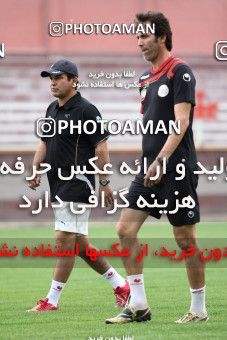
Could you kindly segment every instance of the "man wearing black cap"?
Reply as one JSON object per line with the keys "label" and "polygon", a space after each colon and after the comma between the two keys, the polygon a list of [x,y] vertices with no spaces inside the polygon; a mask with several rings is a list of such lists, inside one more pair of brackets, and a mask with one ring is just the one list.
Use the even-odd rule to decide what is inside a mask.
{"label": "man wearing black cap", "polygon": [[[54,203],[57,195],[63,201],[63,205],[59,208],[53,208],[55,216],[55,242],[61,249],[74,250],[76,242],[79,243],[79,255],[95,270],[105,278],[112,284],[116,298],[116,302],[118,306],[124,306],[128,298],[130,291],[128,282],[122,278],[114,268],[102,257],[98,257],[97,261],[92,261],[86,255],[85,248],[86,244],[90,246],[88,238],[88,220],[90,213],[90,208],[87,208],[83,214],[73,214],[70,210],[70,202],[73,202],[73,209],[77,211],[78,203],[88,203],[88,199],[95,187],[95,179],[93,174],[77,174],[68,180],[63,180],[59,178],[58,170],[60,167],[63,177],[70,177],[72,166],[86,166],[86,169],[93,170],[88,160],[94,156],[98,156],[97,165],[99,169],[103,169],[104,165],[109,162],[109,154],[107,145],[108,131],[101,132],[100,124],[96,124],[97,128],[93,134],[80,133],[74,129],[72,134],[70,129],[65,129],[61,134],[58,130],[56,133],[42,136],[38,149],[35,154],[33,164],[38,169],[44,160],[51,165],[51,169],[48,173],[48,178],[51,196],[51,202]],[[84,122],[90,120],[97,123],[101,120],[101,115],[95,106],[81,96],[77,90],[78,76],[78,70],[76,65],[70,61],[64,60],[60,60],[51,66],[49,70],[41,72],[41,77],[50,77],[50,86],[52,95],[58,99],[50,104],[46,113],[46,118],[52,119],[57,123],[61,120],[67,121],[71,120],[74,126],[78,126],[79,121]],[[45,299],[39,301],[37,305],[28,311],[34,312],[47,311],[51,311],[59,309],[58,303],[61,293],[74,266],[75,257],[58,257],[50,290]],[[106,207],[113,202],[112,192],[109,184],[109,180],[106,175],[100,174],[99,179],[100,188],[104,193]],[[28,181],[28,186],[34,190],[40,185],[40,176],[38,175],[32,180]]]}

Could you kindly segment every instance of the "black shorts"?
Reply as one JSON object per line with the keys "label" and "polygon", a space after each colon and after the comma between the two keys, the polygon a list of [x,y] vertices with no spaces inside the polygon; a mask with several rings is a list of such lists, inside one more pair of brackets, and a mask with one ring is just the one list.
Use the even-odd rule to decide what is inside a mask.
{"label": "black shorts", "polygon": [[[180,176],[174,172],[170,172],[163,176],[160,183],[150,188],[144,187],[143,180],[143,175],[136,176],[129,189],[129,193],[127,195],[127,199],[129,203],[129,207],[128,208],[150,212],[148,213],[159,220],[164,213],[167,217],[172,226],[178,226],[191,225],[200,222],[200,213],[198,197],[196,191],[198,183],[198,175],[194,175],[193,170],[186,170],[185,176],[182,180],[177,180],[174,178]],[[168,206],[164,208],[154,207],[138,207],[138,200],[141,195],[150,205],[154,204],[154,200],[156,199],[158,204],[164,204],[166,199],[168,200]],[[190,195],[195,202],[195,206],[191,208],[185,207],[181,207],[174,213],[176,209],[176,199],[182,204],[182,199]]]}

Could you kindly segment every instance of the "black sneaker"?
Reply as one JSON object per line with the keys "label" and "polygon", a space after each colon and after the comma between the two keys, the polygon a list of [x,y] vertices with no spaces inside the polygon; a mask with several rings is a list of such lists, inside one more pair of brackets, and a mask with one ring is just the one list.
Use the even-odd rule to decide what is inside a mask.
{"label": "black sneaker", "polygon": [[134,322],[134,321],[139,322],[151,320],[151,317],[152,315],[149,307],[143,310],[137,310],[132,307],[128,305],[120,314],[113,318],[109,319],[108,318],[105,322],[108,324],[121,324],[125,323]]}

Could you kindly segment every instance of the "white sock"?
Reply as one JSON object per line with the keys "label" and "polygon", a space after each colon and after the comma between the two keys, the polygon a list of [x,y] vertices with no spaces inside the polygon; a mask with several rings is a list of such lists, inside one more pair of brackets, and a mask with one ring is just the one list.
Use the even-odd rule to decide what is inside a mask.
{"label": "white sock", "polygon": [[143,274],[139,274],[137,275],[132,275],[128,276],[128,280],[130,287],[131,298],[130,301],[130,306],[140,310],[147,308],[147,300],[145,291]]}
{"label": "white sock", "polygon": [[112,267],[108,269],[102,276],[107,279],[114,289],[117,287],[121,287],[125,285],[125,279]]}
{"label": "white sock", "polygon": [[190,311],[198,313],[199,315],[203,315],[206,313],[205,300],[205,288],[206,286],[203,287],[198,289],[194,289],[190,288],[191,296],[191,304]]}
{"label": "white sock", "polygon": [[65,283],[60,282],[53,280],[52,281],[52,282],[50,290],[47,296],[48,300],[48,302],[55,306],[57,306],[62,292],[64,288],[65,284]]}

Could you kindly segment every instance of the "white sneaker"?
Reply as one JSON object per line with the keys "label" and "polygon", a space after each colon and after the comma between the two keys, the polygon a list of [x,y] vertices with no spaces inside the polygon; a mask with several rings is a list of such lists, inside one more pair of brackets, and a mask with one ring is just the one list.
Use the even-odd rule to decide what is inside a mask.
{"label": "white sneaker", "polygon": [[195,312],[189,312],[187,313],[179,319],[174,322],[176,323],[180,323],[178,324],[185,323],[194,322],[205,321],[205,322],[209,320],[207,313],[206,313],[203,315],[202,316],[198,314]]}

